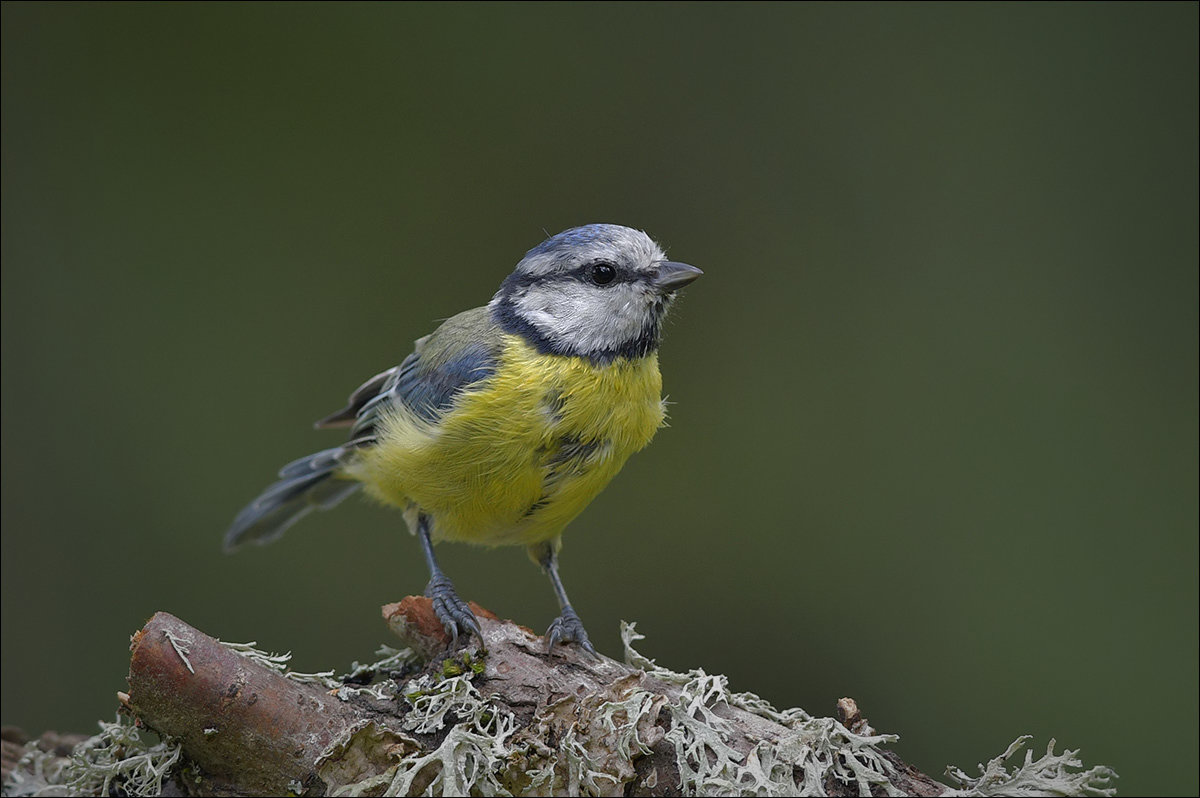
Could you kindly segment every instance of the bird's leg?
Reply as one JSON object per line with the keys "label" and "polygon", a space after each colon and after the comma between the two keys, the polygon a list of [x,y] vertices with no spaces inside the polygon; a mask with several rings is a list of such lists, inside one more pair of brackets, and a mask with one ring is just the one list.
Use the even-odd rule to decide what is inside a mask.
{"label": "bird's leg", "polygon": [[429,528],[430,522],[428,516],[421,512],[418,518],[417,532],[431,576],[424,595],[431,598],[435,613],[451,638],[450,649],[456,648],[460,632],[472,633],[484,644],[480,626],[468,604],[459,597],[452,583],[439,566],[434,555]]}
{"label": "bird's leg", "polygon": [[536,559],[548,575],[560,607],[560,614],[551,624],[546,633],[548,654],[557,642],[576,642],[587,652],[594,657],[599,656],[590,641],[581,621],[570,603],[562,584],[558,571],[557,553],[551,541],[532,547]]}

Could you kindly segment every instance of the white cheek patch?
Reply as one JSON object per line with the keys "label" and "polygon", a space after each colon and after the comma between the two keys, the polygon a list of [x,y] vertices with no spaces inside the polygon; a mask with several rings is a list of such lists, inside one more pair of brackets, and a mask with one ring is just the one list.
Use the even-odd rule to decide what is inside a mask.
{"label": "white cheek patch", "polygon": [[638,283],[625,283],[604,287],[573,281],[554,281],[539,285],[530,286],[523,295],[514,298],[514,306],[519,316],[531,324],[543,335],[568,350],[584,354],[615,350],[640,338],[653,322],[653,308],[655,300],[652,288]]}

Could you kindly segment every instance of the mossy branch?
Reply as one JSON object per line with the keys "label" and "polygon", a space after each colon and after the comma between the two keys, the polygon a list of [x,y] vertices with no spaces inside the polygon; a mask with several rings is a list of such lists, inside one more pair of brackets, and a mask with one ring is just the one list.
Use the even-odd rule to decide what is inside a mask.
{"label": "mossy branch", "polygon": [[[248,645],[221,643],[166,613],[157,613],[133,639],[128,694],[120,693],[122,717],[67,755],[43,750],[36,741],[21,748],[5,742],[5,794],[160,794],[167,789],[195,795],[667,795],[690,794],[767,795],[1113,795],[1111,771],[1101,766],[1084,771],[1074,751],[1031,758],[1010,772],[1004,763],[1023,746],[1023,737],[973,777],[948,768],[955,790],[910,767],[883,747],[897,738],[873,731],[850,698],[838,702],[838,718],[813,717],[800,709],[777,710],[753,694],[729,692],[725,678],[698,670],[679,674],[657,666],[632,648],[638,636],[631,625],[623,628],[627,662],[591,657],[572,645],[545,652],[543,638],[474,606],[488,651],[467,650],[445,659],[446,637],[426,598],[411,597],[383,608],[386,622],[409,648],[381,650],[380,662],[356,666],[345,677],[288,672],[285,656],[265,654]],[[162,736],[157,744],[145,740],[140,730],[148,728]]]}

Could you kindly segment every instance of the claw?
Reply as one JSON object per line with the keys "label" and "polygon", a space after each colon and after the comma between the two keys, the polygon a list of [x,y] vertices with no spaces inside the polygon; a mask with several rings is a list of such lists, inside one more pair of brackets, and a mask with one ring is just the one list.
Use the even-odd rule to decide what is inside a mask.
{"label": "claw", "polygon": [[457,648],[460,633],[474,634],[483,646],[483,638],[480,625],[467,603],[460,598],[449,579],[442,575],[437,575],[431,579],[424,594],[431,599],[434,611],[450,638],[450,650]]}
{"label": "claw", "polygon": [[547,642],[546,653],[551,653],[555,645],[560,642],[566,643],[571,642],[577,643],[582,649],[594,658],[600,657],[591,643],[582,623],[574,609],[568,604],[563,609],[561,614],[551,623],[546,633]]}

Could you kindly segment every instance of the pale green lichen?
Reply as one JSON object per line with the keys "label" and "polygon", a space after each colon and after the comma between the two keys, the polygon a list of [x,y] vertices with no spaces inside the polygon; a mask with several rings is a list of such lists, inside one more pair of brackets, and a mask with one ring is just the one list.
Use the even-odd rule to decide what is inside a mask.
{"label": "pale green lichen", "polygon": [[111,795],[152,796],[161,794],[165,782],[181,762],[182,752],[178,742],[166,738],[155,743],[147,741],[131,719],[119,715],[114,723],[100,722],[101,732],[77,745],[69,757],[61,758],[39,750],[34,742],[26,745],[26,751],[3,790],[4,795],[19,796],[84,795]]}
{"label": "pale green lichen", "polygon": [[397,683],[390,678],[361,685],[354,684],[368,676],[375,678],[382,675],[406,671],[418,665],[419,657],[409,648],[397,649],[383,644],[375,653],[380,658],[373,663],[361,664],[356,661],[352,663],[350,672],[341,677],[336,694],[339,699],[346,701],[353,695],[370,697],[382,701],[394,699],[399,689]]}
{"label": "pale green lichen", "polygon": [[190,650],[186,641],[167,630],[163,630],[163,633],[167,638],[176,653],[187,668],[190,673],[195,673],[194,669],[189,659]]}
{"label": "pale green lichen", "polygon": [[555,784],[556,769],[562,769],[563,790],[557,794],[576,795],[614,795],[620,782],[616,776],[599,768],[597,758],[592,755],[586,740],[581,739],[575,727],[571,727],[560,742],[557,760],[551,759],[547,773],[550,778],[549,784]]}
{"label": "pale green lichen", "polygon": [[[726,795],[824,795],[827,778],[855,785],[860,794],[869,796],[874,785],[889,795],[902,794],[889,782],[894,768],[877,747],[898,738],[893,735],[858,735],[832,719],[814,718],[801,710],[778,710],[754,694],[729,692],[725,677],[695,670],[682,674],[660,667],[634,649],[633,643],[641,637],[630,624],[622,627],[626,662],[679,689],[674,700],[635,686],[620,700],[603,702],[593,708],[582,702],[573,709],[576,719],[562,734],[549,734],[548,721],[522,735],[512,714],[481,696],[471,682],[473,670],[443,667],[441,679],[426,675],[407,684],[403,695],[411,708],[402,721],[405,730],[422,736],[449,730],[435,750],[402,757],[387,772],[339,790],[338,795],[406,795],[417,789],[421,795],[510,795],[513,788],[524,794],[619,795],[636,775],[633,760],[649,754],[655,740],[666,740],[674,750],[681,794]],[[732,706],[778,723],[793,732],[771,741],[760,741],[742,755],[737,746],[738,727],[724,716]],[[671,715],[665,736],[654,724],[663,708]],[[554,749],[545,744],[554,738]]]}
{"label": "pale green lichen", "polygon": [[[725,677],[697,669],[682,674],[661,667],[632,647],[641,637],[632,624],[622,624],[626,663],[673,687],[669,695],[650,692],[636,676],[613,684],[609,696],[563,700],[524,725],[507,709],[480,694],[473,682],[483,668],[479,659],[447,660],[435,674],[426,674],[397,687],[395,679],[376,677],[406,671],[417,661],[412,651],[382,648],[379,662],[354,666],[340,681],[332,673],[302,674],[288,671],[289,656],[258,651],[253,644],[224,644],[231,649],[297,681],[322,685],[344,699],[355,694],[403,701],[407,707],[394,730],[367,724],[322,756],[330,765],[324,776],[330,778],[355,740],[374,767],[347,771],[366,775],[331,792],[336,796],[419,795],[621,795],[638,774],[633,763],[669,743],[680,782],[670,785],[671,793],[714,795],[824,795],[831,780],[852,786],[861,795],[902,793],[891,783],[896,773],[880,747],[897,739],[895,735],[855,733],[832,718],[815,718],[800,709],[779,710],[755,694],[730,692]],[[159,794],[168,776],[182,764],[179,744],[166,740],[151,745],[130,722],[119,718],[64,759],[38,751],[33,743],[3,792],[7,795]],[[1101,766],[1084,771],[1076,750],[1055,755],[1053,740],[1045,755],[1035,761],[1028,751],[1024,763],[1010,770],[1005,764],[1029,739],[1023,737],[986,765],[976,779],[953,767],[946,774],[959,787],[946,795],[1115,795],[1113,771]],[[770,721],[787,730],[751,744],[745,737],[745,724],[733,721],[737,709]],[[647,788],[676,773],[656,771],[641,776]],[[345,684],[370,678],[377,682],[362,687]]]}
{"label": "pale green lichen", "polygon": [[311,684],[332,690],[341,686],[342,682],[334,677],[334,670],[314,673],[308,673],[293,671],[287,666],[292,657],[291,651],[281,654],[262,651],[256,647],[256,640],[249,643],[232,643],[224,641],[218,641],[226,648],[265,667],[283,674],[287,678],[298,683]]}
{"label": "pale green lichen", "polygon": [[3,788],[3,796],[49,796],[70,794],[65,785],[64,770],[70,760],[41,750],[35,740],[25,744],[25,750]]}
{"label": "pale green lichen", "polygon": [[439,733],[450,726],[439,745],[426,753],[415,753],[401,758],[384,772],[335,790],[333,796],[352,796],[373,795],[400,796],[413,794],[419,784],[422,795],[467,795],[502,796],[511,795],[498,778],[511,749],[510,740],[518,728],[515,716],[485,700],[470,682],[476,675],[476,669],[465,667],[458,675],[440,679],[428,674],[408,682],[403,696],[410,709],[400,724],[406,731],[423,735]]}
{"label": "pale green lichen", "polygon": [[386,673],[405,669],[418,661],[416,654],[409,648],[397,649],[383,645],[376,652],[380,659],[372,663],[364,664],[353,662],[349,673],[336,678],[333,670],[313,673],[298,672],[287,667],[293,655],[289,652],[281,654],[268,652],[258,649],[256,642],[238,643],[219,641],[226,648],[261,665],[282,674],[287,678],[298,683],[312,684],[334,692],[338,698],[345,701],[352,695],[368,696],[380,700],[389,700],[396,695],[396,685],[389,681],[359,686],[351,683],[371,674]]}
{"label": "pale green lichen", "polygon": [[625,785],[637,778],[634,760],[651,753],[653,746],[664,738],[664,733],[655,723],[666,697],[633,688],[637,678],[627,678],[611,683],[607,697],[585,696],[562,700],[546,707],[523,737],[517,739],[525,748],[516,752],[507,771],[509,784],[527,795],[623,795]]}
{"label": "pale green lichen", "polygon": [[1111,769],[1102,765],[1082,771],[1083,763],[1078,757],[1079,750],[1066,750],[1061,754],[1054,754],[1055,740],[1051,739],[1043,756],[1034,761],[1032,750],[1026,750],[1023,763],[1010,772],[1004,764],[1022,749],[1031,736],[1025,735],[1014,741],[1003,754],[989,761],[986,766],[979,764],[980,776],[974,779],[952,765],[946,769],[946,776],[961,788],[947,791],[944,796],[1104,796],[1108,798],[1117,794],[1112,782],[1118,775]]}
{"label": "pale green lichen", "polygon": [[[643,638],[631,623],[621,625],[626,662],[656,678],[683,687],[677,700],[667,705],[673,722],[665,738],[674,745],[682,793],[712,795],[825,795],[824,784],[829,777],[848,784],[855,784],[860,795],[871,796],[871,785],[877,785],[889,795],[902,795],[890,782],[895,769],[879,750],[879,745],[899,739],[894,735],[858,735],[831,718],[813,718],[801,709],[777,710],[762,698],[750,693],[730,693],[725,676],[708,674],[698,668],[683,675],[661,667],[632,648],[634,642]],[[758,742],[744,757],[732,744],[733,726],[721,716],[721,707],[736,707],[776,722],[794,732],[773,742]]]}

